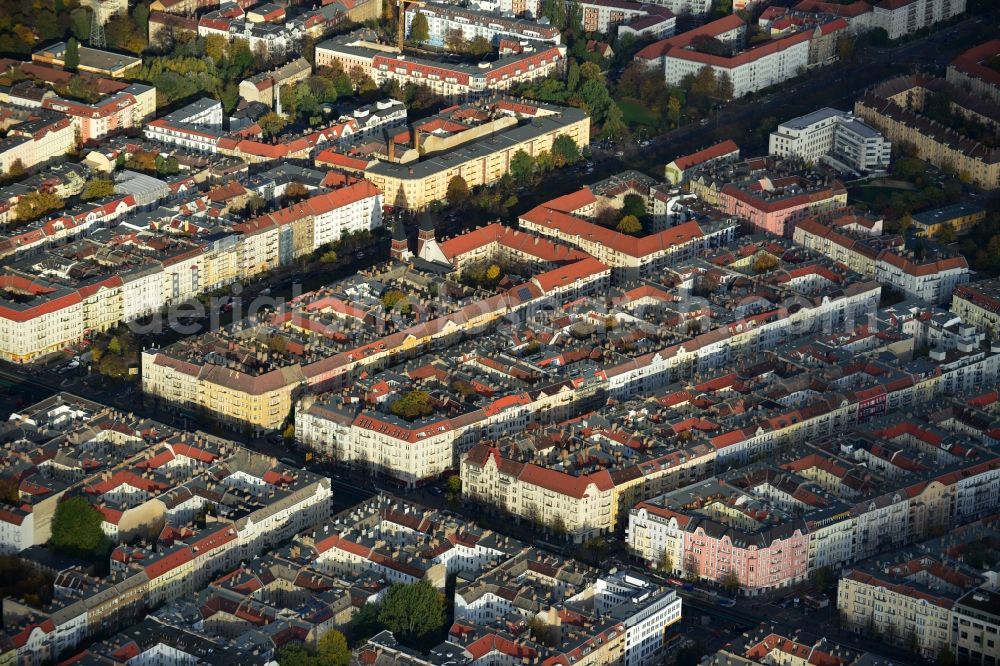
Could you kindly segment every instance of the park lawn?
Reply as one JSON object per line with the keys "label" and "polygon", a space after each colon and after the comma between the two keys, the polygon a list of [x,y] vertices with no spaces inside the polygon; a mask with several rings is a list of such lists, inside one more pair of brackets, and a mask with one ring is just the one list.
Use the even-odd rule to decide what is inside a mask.
{"label": "park lawn", "polygon": [[896,193],[901,193],[912,192],[912,190],[880,186],[869,186],[851,187],[848,191],[850,201],[862,201],[872,206],[875,200],[881,196],[887,198]]}
{"label": "park lawn", "polygon": [[641,102],[633,98],[625,98],[617,102],[627,123],[631,128],[642,124],[655,129],[658,126],[659,120],[655,114],[644,106]]}

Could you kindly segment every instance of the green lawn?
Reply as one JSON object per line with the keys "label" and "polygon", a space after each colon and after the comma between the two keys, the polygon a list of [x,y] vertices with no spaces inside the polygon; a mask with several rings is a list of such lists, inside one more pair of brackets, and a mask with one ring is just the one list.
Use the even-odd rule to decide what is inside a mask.
{"label": "green lawn", "polygon": [[894,193],[909,192],[913,190],[880,186],[869,186],[851,187],[848,191],[850,201],[862,201],[870,205],[880,196],[889,197]]}
{"label": "green lawn", "polygon": [[645,125],[656,129],[658,122],[657,117],[639,101],[632,98],[626,98],[617,102],[622,112],[626,122],[630,127],[634,127],[638,125]]}

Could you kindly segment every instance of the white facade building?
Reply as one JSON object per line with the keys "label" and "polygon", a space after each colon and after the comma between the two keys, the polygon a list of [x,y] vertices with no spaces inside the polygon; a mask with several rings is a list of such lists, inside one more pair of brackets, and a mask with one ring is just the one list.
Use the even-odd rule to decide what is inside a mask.
{"label": "white facade building", "polygon": [[939,22],[947,20],[964,12],[966,7],[966,0],[883,0],[874,6],[872,14],[872,28],[882,28],[887,32],[890,39],[897,39]]}
{"label": "white facade building", "polygon": [[779,125],[769,138],[769,154],[785,157],[793,156],[815,163],[827,158],[834,163],[838,162],[856,171],[867,171],[886,168],[891,158],[891,144],[877,131],[848,113],[826,107],[805,115],[794,118]]}
{"label": "white facade building", "polygon": [[666,84],[678,86],[688,74],[694,76],[706,66],[711,67],[717,79],[725,75],[731,80],[734,99],[782,82],[799,75],[805,71],[809,63],[809,44],[811,32],[807,30],[768,42],[732,57],[712,55],[685,48],[673,48],[664,56]]}

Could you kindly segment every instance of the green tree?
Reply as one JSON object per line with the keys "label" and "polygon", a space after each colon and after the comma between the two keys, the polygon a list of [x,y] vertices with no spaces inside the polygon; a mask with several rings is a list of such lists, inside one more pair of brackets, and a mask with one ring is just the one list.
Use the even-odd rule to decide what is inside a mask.
{"label": "green tree", "polygon": [[550,23],[556,28],[561,29],[566,26],[568,13],[567,10],[567,4],[565,0],[542,0],[540,11],[541,15],[549,19]]}
{"label": "green tree", "polygon": [[12,162],[7,175],[10,178],[19,178],[25,174],[26,170],[23,163],[21,159],[16,159]]}
{"label": "green tree", "polygon": [[107,178],[96,178],[87,181],[80,195],[81,200],[87,201],[95,199],[98,199],[112,195],[114,192],[114,182]]}
{"label": "green tree", "polygon": [[320,638],[317,645],[317,652],[318,662],[320,666],[346,666],[350,663],[351,653],[344,634],[335,629],[331,629]]}
{"label": "green tree", "polygon": [[603,123],[605,117],[613,103],[606,85],[603,81],[595,80],[591,79],[586,81],[579,89],[579,94],[584,105],[591,115],[592,122],[597,123]]}
{"label": "green tree", "polygon": [[409,302],[405,294],[399,289],[389,289],[381,296],[381,301],[386,311],[397,310],[404,314],[409,314],[412,310],[412,306]]}
{"label": "green tree", "polygon": [[681,103],[677,96],[671,95],[668,100],[667,115],[668,119],[672,126],[676,127],[679,123],[681,118]]}
{"label": "green tree", "polygon": [[515,180],[522,183],[528,180],[532,176],[534,169],[534,160],[528,153],[523,150],[518,150],[511,159],[510,166],[510,172]]}
{"label": "green tree", "polygon": [[623,113],[617,103],[612,102],[609,107],[602,129],[602,136],[613,141],[618,141],[624,138],[628,135],[628,128],[625,122]]}
{"label": "green tree", "polygon": [[50,546],[61,551],[82,554],[98,554],[107,548],[109,541],[102,529],[103,515],[83,497],[72,497],[59,503],[56,508],[51,527]]}
{"label": "green tree", "polygon": [[426,16],[418,10],[411,23],[410,30],[409,39],[416,43],[422,43],[427,41],[429,37],[429,28]]}
{"label": "green tree", "polygon": [[390,412],[399,417],[408,420],[414,420],[417,418],[427,416],[433,413],[433,407],[430,395],[425,391],[415,389],[408,392],[399,398],[393,401],[390,406]]}
{"label": "green tree", "polygon": [[772,255],[763,252],[756,260],[753,265],[753,271],[758,274],[767,272],[777,267],[779,263],[778,259]]}
{"label": "green tree", "polygon": [[466,48],[466,41],[460,28],[453,28],[446,33],[445,38],[445,45],[447,50],[455,52],[464,52]]}
{"label": "green tree", "polygon": [[630,215],[642,219],[647,213],[645,203],[642,196],[635,194],[629,194],[624,197],[621,212],[623,216]]}
{"label": "green tree", "polygon": [[740,581],[735,571],[729,570],[722,577],[719,582],[723,590],[730,594],[736,593],[740,587]]}
{"label": "green tree", "polygon": [[672,573],[674,564],[672,555],[668,549],[665,547],[661,554],[658,565],[658,569],[662,572],[669,574]]}
{"label": "green tree", "polygon": [[575,60],[571,60],[567,73],[566,90],[571,93],[575,91],[579,85],[581,76],[580,68]]}
{"label": "green tree", "polygon": [[822,594],[827,592],[835,583],[836,579],[832,570],[829,566],[823,566],[816,570],[814,577],[814,583],[818,592]]}
{"label": "green tree", "polygon": [[935,232],[935,239],[942,243],[950,243],[955,241],[956,237],[956,233],[953,226],[948,222],[946,222]]}
{"label": "green tree", "polygon": [[124,355],[125,349],[123,344],[118,336],[111,337],[111,339],[107,347],[107,352],[115,355],[119,356]]}
{"label": "green tree", "polygon": [[86,41],[90,39],[90,28],[92,23],[91,14],[91,9],[87,7],[76,7],[70,14],[70,30],[72,34],[76,39]]}
{"label": "green tree", "polygon": [[[557,160],[550,151],[540,151],[535,159],[536,166],[538,173],[548,173],[557,167]],[[561,158],[558,160],[559,164],[563,164],[564,162]]]}
{"label": "green tree", "polygon": [[352,639],[356,641],[362,641],[370,637],[384,629],[378,618],[379,614],[379,605],[375,603],[366,603],[354,617],[351,623],[351,631]]}
{"label": "green tree", "polygon": [[457,496],[461,494],[462,490],[462,481],[460,476],[456,474],[448,478],[447,483],[447,492],[453,496]]}
{"label": "green tree", "polygon": [[913,182],[922,181],[926,176],[927,166],[922,160],[912,157],[901,157],[894,162],[893,169],[893,173],[896,177]]}
{"label": "green tree", "polygon": [[71,71],[76,71],[79,66],[79,45],[77,39],[71,36],[67,42],[66,49],[64,56],[64,69]]}
{"label": "green tree", "polygon": [[204,37],[204,55],[212,59],[217,66],[222,61],[225,56],[228,45],[228,40],[221,35],[213,34]]}
{"label": "green tree", "polygon": [[733,84],[730,76],[725,71],[717,77],[715,95],[719,100],[731,100],[733,96],[734,92]]}
{"label": "green tree", "polygon": [[320,262],[326,264],[332,264],[338,262],[338,255],[336,251],[331,249],[322,253],[320,257]]}
{"label": "green tree", "polygon": [[494,263],[489,265],[486,270],[485,275],[486,280],[491,281],[496,281],[501,277],[502,271],[499,265]]}
{"label": "green tree", "polygon": [[625,215],[617,224],[616,229],[623,234],[635,235],[642,232],[643,228],[641,223],[637,217],[633,215]]}
{"label": "green tree", "polygon": [[449,204],[456,206],[462,206],[466,204],[469,198],[470,191],[467,183],[461,175],[456,175],[450,179],[447,186],[446,197]]}
{"label": "green tree", "polygon": [[562,134],[554,139],[551,152],[557,166],[564,164],[573,164],[577,162],[581,159],[580,151],[574,139],[568,135]]}
{"label": "green tree", "polygon": [[443,595],[424,579],[412,585],[394,584],[389,588],[379,606],[378,621],[391,631],[405,644],[424,638],[441,629],[445,622],[445,605]]}
{"label": "green tree", "polygon": [[947,645],[940,649],[936,659],[938,666],[953,666],[956,662],[955,656]]}
{"label": "green tree", "polygon": [[469,54],[477,58],[482,58],[489,54],[492,50],[492,45],[486,38],[480,35],[478,35],[466,44],[466,49]]}
{"label": "green tree", "polygon": [[282,647],[277,654],[277,661],[280,666],[318,666],[319,662],[317,658],[301,643],[290,643]]}
{"label": "green tree", "polygon": [[596,63],[587,61],[580,66],[580,76],[585,81],[596,81],[601,83],[605,83],[605,78],[600,66]]}
{"label": "green tree", "polygon": [[265,114],[258,119],[258,125],[260,126],[262,134],[265,139],[269,139],[278,136],[287,124],[287,121],[280,115],[272,111]]}
{"label": "green tree", "polygon": [[139,3],[134,8],[132,18],[138,32],[144,40],[148,39],[149,6],[144,3]]}
{"label": "green tree", "polygon": [[34,220],[51,211],[61,209],[64,203],[62,199],[54,194],[47,192],[35,191],[27,194],[20,198],[15,207],[15,215],[18,221],[24,222]]}

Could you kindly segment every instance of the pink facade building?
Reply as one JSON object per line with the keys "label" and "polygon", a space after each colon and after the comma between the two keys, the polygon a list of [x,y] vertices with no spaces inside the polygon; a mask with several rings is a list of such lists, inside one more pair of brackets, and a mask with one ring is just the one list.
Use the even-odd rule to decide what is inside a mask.
{"label": "pink facade building", "polygon": [[796,222],[816,213],[827,211],[846,205],[847,191],[838,180],[828,184],[813,184],[798,176],[788,176],[773,179],[765,176],[755,180],[743,183],[731,183],[724,185],[719,193],[719,207],[725,212],[760,229],[777,235],[790,236]]}
{"label": "pink facade building", "polygon": [[809,530],[806,522],[786,509],[783,499],[770,491],[772,481],[765,479],[756,487],[743,487],[715,478],[661,496],[637,505],[630,515],[628,541],[633,551],[652,565],[669,569],[674,575],[694,577],[724,585],[736,582],[743,593],[751,596],[806,580],[809,569]]}

